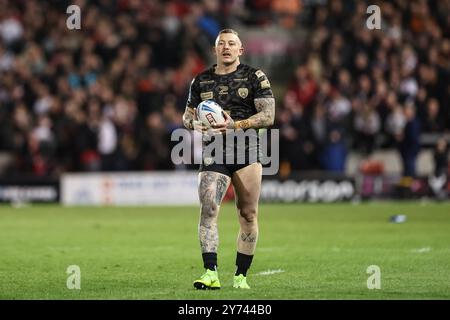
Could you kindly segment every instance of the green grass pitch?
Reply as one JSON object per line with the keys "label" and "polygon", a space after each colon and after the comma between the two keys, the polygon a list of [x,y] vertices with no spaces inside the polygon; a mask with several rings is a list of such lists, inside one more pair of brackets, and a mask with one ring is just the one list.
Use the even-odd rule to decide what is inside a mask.
{"label": "green grass pitch", "polygon": [[[232,286],[238,224],[233,204],[222,205],[219,221],[220,238],[219,255],[219,272],[222,289],[215,291],[196,291],[191,284],[203,271],[197,235],[198,207],[105,207],[101,208],[85,207],[37,206],[14,208],[5,205],[0,207],[0,299],[258,299],[450,299],[450,203],[390,202],[385,203],[347,204],[260,204],[260,235],[254,262],[247,278],[252,290],[234,290]],[[66,285],[68,275],[65,270],[71,265],[79,265],[81,272],[81,290],[69,290]],[[381,273],[381,289],[368,290],[367,285],[369,265],[379,265]],[[389,223],[389,216],[404,213],[408,221],[400,224]]]}

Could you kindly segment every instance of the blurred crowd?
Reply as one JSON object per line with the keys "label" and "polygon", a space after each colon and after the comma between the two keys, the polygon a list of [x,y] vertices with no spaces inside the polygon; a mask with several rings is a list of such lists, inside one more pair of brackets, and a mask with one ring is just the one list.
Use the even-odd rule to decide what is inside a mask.
{"label": "blurred crowd", "polygon": [[[10,171],[40,175],[56,175],[65,171],[97,171],[170,169],[170,132],[180,126],[190,82],[205,66],[211,45],[212,36],[221,26],[213,17],[218,15],[218,2],[190,3],[183,1],[70,1],[0,0],[0,135],[0,150],[13,152],[16,158]],[[72,4],[79,5],[82,14],[80,30],[68,30],[66,8]]]}
{"label": "blurred crowd", "polygon": [[[437,137],[450,130],[450,1],[396,0],[379,2],[381,17],[381,30],[371,30],[366,27],[366,21],[369,16],[366,12],[367,4],[362,1],[330,1],[328,6],[315,6],[305,24],[309,34],[305,49],[305,59],[297,68],[283,100],[283,107],[278,109],[277,119],[283,136],[281,154],[292,169],[306,170],[319,169],[343,172],[349,150],[356,150],[368,157],[376,148],[397,148],[402,160],[404,175],[415,177],[417,156],[421,148],[420,137],[422,133],[436,133]],[[436,146],[435,155],[438,171],[448,167],[446,139],[440,139]]]}
{"label": "blurred crowd", "polygon": [[[160,170],[172,169],[170,135],[173,130],[180,127],[190,82],[194,76],[212,63],[211,46],[219,29],[237,24],[257,28],[276,23],[287,32],[301,27],[307,36],[302,53],[305,58],[292,75],[292,80],[277,99],[277,127],[281,129],[281,158],[294,170],[318,169],[342,171],[350,148],[369,154],[375,149],[388,146],[398,148],[404,159],[406,174],[415,175],[414,161],[420,148],[419,135],[423,132],[446,132],[450,126],[450,1],[413,1],[401,0],[380,2],[382,17],[382,30],[369,30],[365,27],[367,3],[356,1],[205,0],[201,1],[115,0],[72,1],[0,0],[0,151],[14,154],[14,160],[7,173],[28,173],[39,176],[56,175],[66,171]],[[68,30],[66,8],[75,3],[82,9],[81,30]]]}

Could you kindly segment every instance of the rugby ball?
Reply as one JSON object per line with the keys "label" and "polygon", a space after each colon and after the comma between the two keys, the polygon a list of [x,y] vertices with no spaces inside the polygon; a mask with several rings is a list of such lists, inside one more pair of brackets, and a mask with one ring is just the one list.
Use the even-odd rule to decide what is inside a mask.
{"label": "rugby ball", "polygon": [[200,103],[196,108],[197,112],[197,117],[203,124],[205,126],[209,128],[214,124],[221,124],[225,122],[225,120],[221,106],[212,100],[205,100]]}

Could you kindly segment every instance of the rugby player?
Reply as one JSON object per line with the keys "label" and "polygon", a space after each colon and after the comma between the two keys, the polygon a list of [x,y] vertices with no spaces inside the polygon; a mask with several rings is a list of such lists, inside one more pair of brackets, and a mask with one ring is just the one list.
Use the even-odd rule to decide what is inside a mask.
{"label": "rugby player", "polygon": [[225,123],[212,126],[216,134],[229,132],[231,130],[247,130],[255,133],[255,139],[246,140],[244,164],[226,162],[222,164],[204,158],[200,167],[198,192],[200,203],[200,217],[198,232],[205,273],[192,284],[198,289],[220,289],[217,258],[219,241],[218,226],[218,217],[220,205],[230,184],[233,186],[236,199],[236,205],[240,228],[237,239],[236,268],[233,284],[233,288],[248,289],[247,272],[252,262],[258,238],[258,204],[261,186],[262,166],[257,157],[249,157],[250,152],[258,152],[259,143],[257,129],[270,127],[274,122],[275,110],[275,100],[267,77],[262,70],[240,63],[240,56],[245,52],[237,31],[230,29],[223,29],[217,36],[214,48],[216,64],[198,75],[192,81],[183,119],[183,123],[186,128],[203,132],[207,129],[196,118],[195,109],[202,100],[215,100],[225,111]]}

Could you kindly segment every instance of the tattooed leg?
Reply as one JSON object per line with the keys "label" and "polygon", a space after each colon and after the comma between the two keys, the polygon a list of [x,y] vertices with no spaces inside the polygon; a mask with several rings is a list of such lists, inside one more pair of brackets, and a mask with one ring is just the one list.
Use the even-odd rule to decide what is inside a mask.
{"label": "tattooed leg", "polygon": [[199,195],[201,207],[200,219],[198,229],[199,239],[202,253],[217,252],[219,241],[217,222],[220,205],[228,187],[231,179],[228,176],[215,172],[210,171],[200,172],[199,179]]}

